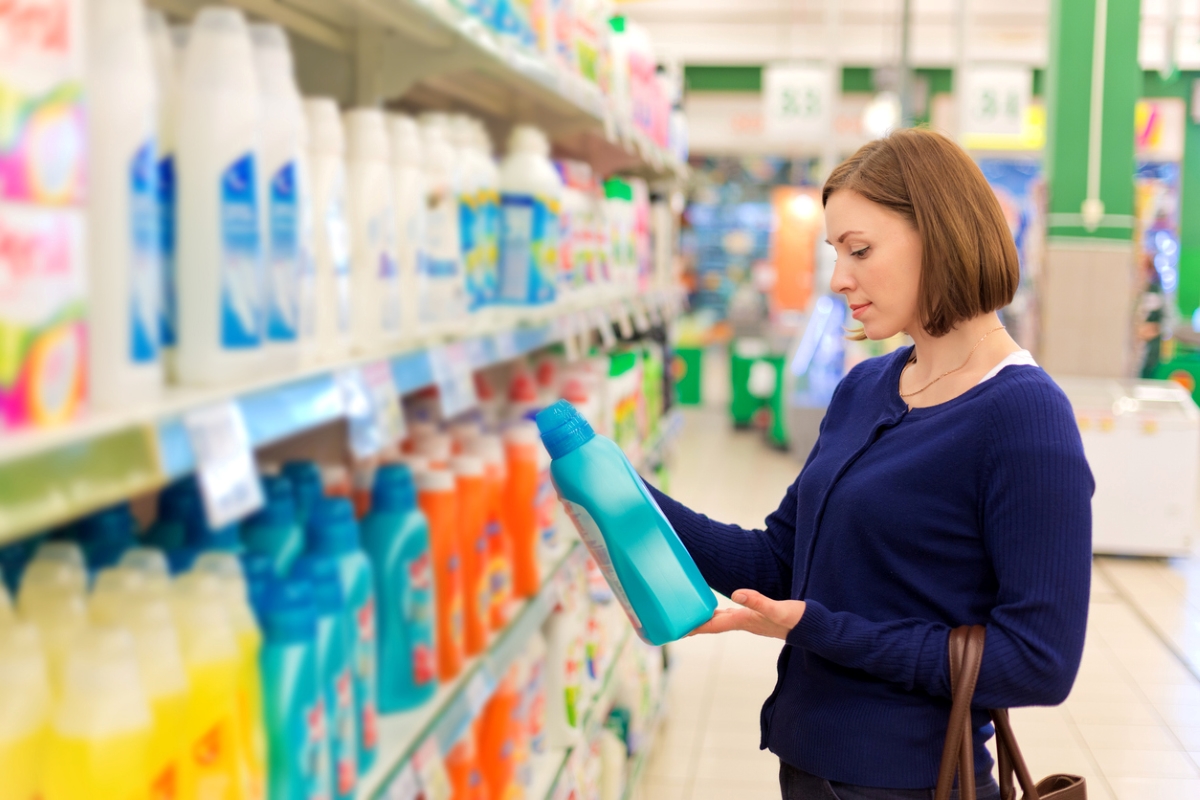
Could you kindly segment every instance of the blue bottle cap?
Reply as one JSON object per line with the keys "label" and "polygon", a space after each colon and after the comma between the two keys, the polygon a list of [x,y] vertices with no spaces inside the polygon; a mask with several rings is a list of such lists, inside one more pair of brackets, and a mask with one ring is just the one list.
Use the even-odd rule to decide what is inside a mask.
{"label": "blue bottle cap", "polygon": [[281,476],[264,476],[262,480],[264,506],[249,519],[248,524],[267,526],[289,526],[297,523],[296,503],[292,483],[288,478]]}
{"label": "blue bottle cap", "polygon": [[296,576],[283,579],[272,579],[266,591],[261,608],[261,619],[264,636],[270,644],[286,644],[313,640],[316,633],[316,612],[312,583]]}
{"label": "blue bottle cap", "polygon": [[282,467],[282,473],[292,484],[298,518],[302,521],[306,520],[311,513],[314,506],[324,494],[324,489],[320,469],[314,461],[289,461]]}
{"label": "blue bottle cap", "polygon": [[325,616],[342,613],[344,609],[344,599],[337,561],[327,556],[308,554],[297,559],[292,569],[292,576],[310,582],[312,586],[316,611],[319,616]]}
{"label": "blue bottle cap", "polygon": [[198,557],[202,554],[203,550],[188,545],[184,545],[166,551],[168,565],[172,576],[177,576],[190,570]]}
{"label": "blue bottle cap", "polygon": [[321,498],[316,505],[308,522],[307,531],[307,543],[309,552],[320,555],[339,556],[359,549],[360,543],[358,524],[350,501],[344,497]]}
{"label": "blue bottle cap", "polygon": [[203,505],[198,485],[193,477],[187,477],[165,488],[159,495],[157,520],[181,523],[185,529],[184,539],[189,540],[193,537],[190,528],[203,520]]}
{"label": "blue bottle cap", "polygon": [[185,542],[185,526],[181,521],[159,519],[149,528],[144,538],[145,543],[167,551],[183,547]]}
{"label": "blue bottle cap", "polygon": [[372,510],[384,513],[395,513],[408,511],[416,507],[416,489],[411,469],[407,464],[397,463],[388,463],[377,468],[372,495]]}
{"label": "blue bottle cap", "polygon": [[274,577],[274,562],[269,556],[259,553],[245,552],[240,557],[250,602],[261,622],[261,611],[270,583]]}
{"label": "blue bottle cap", "polygon": [[137,523],[128,504],[122,503],[91,515],[80,522],[76,530],[76,537],[84,553],[89,569],[95,571],[115,565],[126,550],[136,544]]}
{"label": "blue bottle cap", "polygon": [[11,595],[15,595],[27,565],[32,558],[38,545],[45,539],[44,535],[8,544],[0,549],[0,574]]}
{"label": "blue bottle cap", "polygon": [[544,445],[552,458],[556,459],[569,453],[591,440],[596,435],[590,425],[574,406],[565,400],[560,400],[537,413],[536,422]]}

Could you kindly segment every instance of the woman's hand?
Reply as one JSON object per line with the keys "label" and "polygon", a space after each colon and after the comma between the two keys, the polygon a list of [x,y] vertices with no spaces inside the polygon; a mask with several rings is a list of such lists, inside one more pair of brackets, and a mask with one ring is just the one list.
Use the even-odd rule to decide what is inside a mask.
{"label": "woman's hand", "polygon": [[713,633],[741,630],[765,637],[784,639],[801,619],[806,607],[805,602],[796,600],[774,601],[753,590],[743,589],[734,592],[731,599],[743,607],[734,609],[718,609],[710,620],[697,628],[690,634]]}

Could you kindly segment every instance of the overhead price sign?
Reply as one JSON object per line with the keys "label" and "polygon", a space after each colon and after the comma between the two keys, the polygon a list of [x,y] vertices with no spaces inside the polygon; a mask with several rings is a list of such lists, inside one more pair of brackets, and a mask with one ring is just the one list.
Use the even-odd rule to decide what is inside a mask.
{"label": "overhead price sign", "polygon": [[1027,67],[998,66],[994,67],[972,67],[965,70],[963,75],[960,129],[962,135],[1005,135],[1016,136],[1022,133],[1032,94],[1032,71]]}
{"label": "overhead price sign", "polygon": [[766,66],[763,75],[764,129],[767,136],[773,138],[789,138],[824,142],[831,133],[832,109],[835,100],[831,70],[821,65],[781,64]]}

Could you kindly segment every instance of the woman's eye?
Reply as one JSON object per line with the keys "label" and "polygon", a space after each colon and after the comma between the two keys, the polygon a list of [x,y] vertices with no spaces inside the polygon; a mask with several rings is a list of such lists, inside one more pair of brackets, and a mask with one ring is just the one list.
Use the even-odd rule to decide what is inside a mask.
{"label": "woman's eye", "polygon": [[867,252],[870,249],[869,246],[864,246],[858,250],[850,252],[850,255],[854,257],[862,258]]}

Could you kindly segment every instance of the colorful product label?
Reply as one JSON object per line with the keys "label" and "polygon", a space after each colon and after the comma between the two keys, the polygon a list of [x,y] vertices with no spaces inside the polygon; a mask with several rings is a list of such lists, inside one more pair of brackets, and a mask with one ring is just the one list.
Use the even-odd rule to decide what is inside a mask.
{"label": "colorful product label", "polygon": [[499,621],[504,621],[512,590],[512,581],[510,561],[501,550],[500,545],[495,543],[504,530],[498,520],[490,520],[486,527],[486,535],[488,540],[489,558],[487,570],[493,627]]}
{"label": "colorful product label", "polygon": [[176,197],[176,181],[174,157],[169,155],[159,159],[157,180],[158,212],[159,258],[162,286],[162,297],[160,325],[160,342],[163,347],[174,347],[176,343],[177,308],[176,279],[176,232],[175,219]]}
{"label": "colorful product label", "polygon": [[430,302],[422,307],[422,318],[429,323],[455,318],[460,312],[464,304],[463,291],[463,277],[458,228],[457,200],[451,195],[432,197],[427,210],[426,223],[426,248],[422,274]]}
{"label": "colorful product label", "polygon": [[221,345],[230,349],[256,348],[260,345],[262,333],[260,291],[262,284],[262,257],[255,176],[256,168],[254,156],[248,153],[231,164],[221,178],[220,219],[222,246]]}
{"label": "colorful product label", "polygon": [[295,786],[302,792],[297,796],[305,800],[328,800],[331,783],[331,772],[326,715],[323,700],[319,695],[312,705],[302,710],[301,718],[294,721],[291,741],[301,743],[299,747],[301,773]]}
{"label": "colorful product label", "polygon": [[481,212],[476,194],[464,194],[459,197],[459,228],[460,244],[467,291],[468,307],[473,310],[483,305],[485,301],[483,280],[480,273],[481,261],[478,245],[478,220]]}
{"label": "colorful product label", "polygon": [[338,797],[352,796],[357,782],[357,742],[355,738],[354,712],[354,682],[352,670],[348,664],[333,677],[334,692],[331,719],[332,726],[330,739],[332,764],[336,793]]}
{"label": "colorful product label", "polygon": [[537,493],[535,497],[536,518],[542,548],[549,553],[557,549],[558,542],[557,521],[558,498],[548,469],[539,470]]}
{"label": "colorful product label", "polygon": [[600,570],[639,636],[645,639],[645,631],[617,575],[605,540],[598,526],[587,510],[583,506],[564,499],[563,505]]}
{"label": "colorful product label", "polygon": [[398,264],[396,258],[396,243],[394,215],[390,207],[380,207],[378,214],[368,221],[368,242],[376,264],[380,288],[380,326],[383,331],[395,333],[399,330],[401,322],[401,294]]}
{"label": "colorful product label", "polygon": [[[447,613],[449,636],[454,649],[461,652],[464,646],[465,634],[463,599],[461,591],[450,594],[450,606]],[[461,564],[459,557],[455,555],[449,561],[447,566],[448,580],[451,586],[462,587],[462,581],[459,575]]]}
{"label": "colorful product label", "polygon": [[80,205],[84,201],[86,180],[86,136],[81,84],[76,81],[67,81],[44,92],[26,92],[9,80],[9,63],[36,41],[39,33],[57,37],[58,31],[42,29],[43,13],[61,13],[60,23],[66,27],[72,14],[69,2],[17,0],[0,8],[0,53],[4,54],[6,80],[0,80],[0,199],[56,206]]}
{"label": "colorful product label", "polygon": [[498,272],[500,213],[500,198],[498,192],[491,190],[483,190],[479,197],[479,210],[476,217],[477,236],[476,241],[480,261],[479,274],[483,289],[484,301],[490,303],[495,301],[498,289]]}
{"label": "colorful product label", "polygon": [[409,591],[402,594],[403,614],[412,650],[413,683],[419,686],[435,681],[437,674],[436,653],[434,639],[434,608],[432,558],[426,553],[408,561],[406,568]]}
{"label": "colorful product label", "polygon": [[129,212],[131,254],[129,282],[130,296],[129,359],[134,364],[149,364],[157,361],[161,322],[162,288],[159,255],[160,248],[156,149],[154,139],[150,138],[139,147],[129,166]]}
{"label": "colorful product label", "polygon": [[293,342],[298,338],[299,320],[299,285],[300,231],[299,208],[295,162],[287,162],[271,178],[268,191],[268,263],[269,291],[267,311],[267,334],[270,341]]}
{"label": "colorful product label", "polygon": [[324,218],[326,238],[333,275],[334,289],[336,300],[336,317],[337,331],[339,335],[348,335],[351,329],[350,286],[351,265],[350,260],[350,240],[346,214],[345,181],[343,172],[338,170],[334,177]]}
{"label": "colorful product label", "polygon": [[471,600],[474,604],[474,611],[476,618],[480,620],[484,630],[488,629],[491,607],[491,582],[488,568],[488,545],[485,525],[479,532],[474,545],[476,564],[478,564],[478,578],[471,594]]}
{"label": "colorful product label", "polygon": [[532,195],[504,194],[500,198],[503,227],[500,254],[500,298],[507,302],[526,304],[550,303],[555,299],[557,278],[559,268],[558,249],[558,229],[559,203]]}
{"label": "colorful product label", "polygon": [[355,693],[359,706],[359,733],[362,750],[374,750],[378,742],[376,691],[377,672],[375,607],[373,597],[368,597],[353,613],[355,625],[354,652]]}
{"label": "colorful product label", "polygon": [[82,213],[72,209],[41,208],[0,202],[0,430],[29,426],[56,425],[74,418],[83,404],[86,380],[85,320],[86,275],[82,254]]}
{"label": "colorful product label", "polygon": [[218,800],[225,797],[233,788],[233,777],[236,773],[234,748],[230,721],[224,720],[211,728],[193,742],[186,756],[190,761],[187,770],[194,788],[194,796],[199,800]]}

